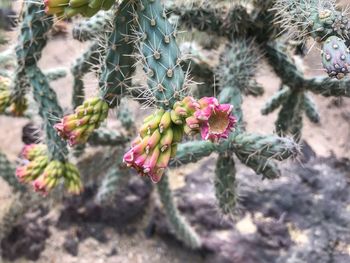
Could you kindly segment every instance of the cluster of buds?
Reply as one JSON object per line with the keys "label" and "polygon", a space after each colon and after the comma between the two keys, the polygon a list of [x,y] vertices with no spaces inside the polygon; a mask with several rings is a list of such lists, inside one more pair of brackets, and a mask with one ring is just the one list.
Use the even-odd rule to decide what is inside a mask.
{"label": "cluster of buds", "polygon": [[11,80],[10,78],[0,76],[0,113],[1,113],[5,112],[6,108],[10,106],[10,110],[15,117],[23,116],[24,112],[26,111],[28,106],[27,99],[24,97],[13,98],[13,97],[10,90]]}
{"label": "cluster of buds", "polygon": [[170,158],[176,155],[177,144],[182,141],[183,133],[183,127],[177,125],[172,122],[170,111],[164,111],[163,109],[159,109],[153,114],[147,117],[144,121],[139,133],[139,137],[132,142],[132,147],[124,156],[124,162],[129,166],[135,168],[140,175],[149,176],[153,182],[159,182],[164,172],[168,165]]}
{"label": "cluster of buds", "polygon": [[154,183],[159,182],[171,158],[175,157],[178,143],[181,143],[184,133],[191,135],[200,133],[203,139],[208,140],[216,141],[221,138],[227,138],[237,120],[232,115],[232,105],[226,104],[219,104],[215,98],[203,98],[198,101],[191,97],[186,97],[181,101],[176,103],[171,111],[164,111],[163,109],[159,109],[153,114],[145,118],[142,126],[139,132],[139,137],[132,143],[132,147],[124,156],[124,162],[129,166],[134,168],[141,176],[149,176]]}
{"label": "cluster of buds", "polygon": [[180,101],[175,103],[172,113],[172,119],[175,123],[184,125],[184,130],[187,135],[193,135],[200,133],[203,140],[217,141],[220,139],[227,139],[229,134],[232,130],[236,122],[236,118],[232,114],[233,106],[229,104],[220,104],[215,97],[205,97],[197,101],[191,97],[187,97]]}
{"label": "cluster of buds", "polygon": [[58,123],[54,126],[61,138],[68,140],[69,145],[72,146],[83,143],[85,143],[91,134],[95,129],[99,128],[100,124],[107,118],[109,106],[106,102],[99,98],[95,97],[87,100],[81,105],[76,108],[75,113],[63,117],[60,123]]}
{"label": "cluster of buds", "polygon": [[77,168],[72,164],[55,160],[50,161],[47,152],[47,147],[44,145],[31,144],[24,147],[22,154],[24,164],[16,169],[16,175],[19,181],[23,183],[32,183],[35,191],[40,192],[46,195],[51,190],[55,187],[63,177],[68,192],[75,194],[80,194],[83,188]]}
{"label": "cluster of buds", "polygon": [[3,113],[10,103],[10,92],[9,87],[10,83],[10,79],[0,76],[0,113]]}
{"label": "cluster of buds", "polygon": [[116,0],[44,0],[45,12],[49,15],[55,15],[59,17],[68,18],[72,17],[76,15],[80,14],[86,17],[91,17],[101,10],[108,10],[112,7]]}

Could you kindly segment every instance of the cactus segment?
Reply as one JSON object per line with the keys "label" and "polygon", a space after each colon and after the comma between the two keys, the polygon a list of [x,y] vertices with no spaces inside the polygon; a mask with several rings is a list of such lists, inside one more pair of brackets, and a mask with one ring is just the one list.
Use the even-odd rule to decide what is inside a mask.
{"label": "cactus segment", "polygon": [[282,136],[288,134],[292,134],[297,141],[300,140],[302,125],[303,127],[302,117],[304,109],[304,92],[292,92],[292,93],[289,97],[283,104],[278,116],[278,118],[275,123],[278,134]]}
{"label": "cactus segment", "polygon": [[287,100],[291,93],[290,88],[286,86],[283,86],[280,90],[269,99],[261,111],[262,115],[266,115],[272,112],[278,108],[285,100]]}
{"label": "cactus segment", "polygon": [[96,35],[98,35],[102,33],[100,32],[105,32],[110,25],[110,20],[111,22],[115,13],[114,9],[112,9],[108,11],[101,11],[99,12],[94,16],[88,19],[82,21],[74,25],[72,33],[73,34],[73,38],[82,42],[83,42],[96,39]]}
{"label": "cactus segment", "polygon": [[225,154],[220,154],[217,161],[216,165],[214,182],[215,192],[216,197],[218,201],[218,205],[220,209],[223,214],[233,214],[235,210],[237,201],[236,176],[236,172],[235,163],[232,157],[227,153]]}
{"label": "cactus segment", "polygon": [[139,50],[142,55],[140,60],[148,77],[148,87],[154,97],[156,104],[164,109],[168,109],[172,108],[175,102],[181,100],[186,95],[185,84],[185,76],[180,64],[181,61],[179,48],[176,42],[176,31],[169,22],[166,16],[165,11],[159,0],[141,0],[137,10],[138,20],[138,26]]}
{"label": "cactus segment", "polygon": [[1,152],[0,153],[0,177],[4,179],[15,191],[23,191],[23,187],[18,181],[14,175],[15,175],[15,168],[14,164],[10,162],[6,156],[6,155]]}
{"label": "cactus segment", "polygon": [[100,44],[94,42],[80,57],[76,60],[71,69],[72,74],[74,78],[73,90],[72,99],[72,105],[74,109],[76,108],[84,102],[85,94],[85,90],[84,83],[82,79],[91,69],[93,67],[99,63],[101,54],[98,49]]}
{"label": "cactus segment", "polygon": [[46,143],[49,150],[49,158],[53,160],[57,160],[63,162],[66,160],[66,156],[68,153],[65,142],[61,140],[54,129],[54,125],[56,121],[56,118],[60,118],[62,115],[62,110],[58,102],[56,93],[52,89],[49,84],[45,76],[37,66],[32,66],[26,69],[26,73],[33,88],[33,94],[34,98],[38,105],[39,109],[39,114],[42,118],[44,122],[44,126],[46,137]]}
{"label": "cactus segment", "polygon": [[322,63],[324,68],[329,76],[329,77],[334,78],[341,79],[345,77],[349,73],[350,67],[350,51],[345,44],[345,40],[335,36],[331,36],[326,39],[323,45],[322,52]]}
{"label": "cactus segment", "polygon": [[306,115],[309,119],[311,122],[316,123],[316,124],[320,122],[320,115],[318,111],[317,107],[311,96],[307,93],[305,93],[304,96],[304,107]]}
{"label": "cactus segment", "polygon": [[179,210],[177,208],[170,188],[168,176],[164,176],[163,178],[157,186],[158,193],[161,201],[165,210],[166,214],[171,225],[175,235],[179,240],[183,242],[189,247],[193,249],[197,249],[201,247],[202,243],[201,239],[195,231],[180,214]]}
{"label": "cactus segment", "polygon": [[134,3],[125,0],[119,7],[113,23],[113,30],[109,37],[106,48],[107,51],[104,63],[102,67],[102,71],[99,82],[101,97],[108,103],[110,108],[114,107],[118,104],[120,96],[129,88],[130,82],[130,78],[134,71],[134,66],[135,62],[132,56],[134,49],[134,47],[131,41],[132,28],[135,22],[134,11]]}

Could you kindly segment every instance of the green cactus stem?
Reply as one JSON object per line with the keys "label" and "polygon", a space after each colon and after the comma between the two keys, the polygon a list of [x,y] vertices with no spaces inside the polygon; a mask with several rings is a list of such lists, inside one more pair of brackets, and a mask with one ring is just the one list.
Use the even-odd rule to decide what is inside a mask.
{"label": "green cactus stem", "polygon": [[33,92],[34,98],[38,104],[39,110],[39,114],[42,118],[44,123],[44,128],[46,135],[46,143],[48,147],[49,154],[51,159],[60,161],[64,162],[68,153],[67,149],[66,144],[58,135],[56,131],[53,126],[62,115],[62,110],[58,103],[56,94],[51,88],[45,76],[38,67],[35,65],[25,69],[27,74],[30,82],[33,88]]}
{"label": "green cactus stem", "polygon": [[96,15],[90,18],[84,20],[74,25],[72,33],[73,34],[73,38],[82,42],[84,42],[90,40],[96,40],[97,36],[102,33],[107,31],[106,30],[110,27],[111,22],[113,19],[113,14],[114,16],[116,10],[112,9],[108,11],[101,11],[96,14]]}
{"label": "green cactus stem", "polygon": [[11,87],[11,97],[14,103],[18,105],[23,103],[25,100],[25,95],[29,87],[28,81],[25,72],[26,68],[36,64],[41,57],[42,51],[47,42],[47,35],[52,26],[53,20],[44,13],[44,5],[41,3],[37,3],[26,1],[24,4],[24,11],[22,15],[22,21],[20,29],[20,33],[18,39],[18,43],[16,47],[16,51],[17,65]]}
{"label": "green cactus stem", "polygon": [[122,134],[117,131],[100,128],[96,131],[91,134],[88,141],[90,145],[95,146],[117,146],[129,142],[129,138]]}
{"label": "green cactus stem", "polygon": [[287,100],[291,93],[290,88],[286,86],[283,86],[280,90],[273,95],[266,103],[264,107],[263,109],[262,107],[261,113],[264,115],[266,115],[272,112],[278,108],[285,100]]}
{"label": "green cactus stem", "polygon": [[283,136],[287,134],[292,134],[296,140],[300,141],[301,137],[301,132],[303,124],[302,119],[304,108],[304,92],[293,91],[287,100],[283,104],[276,121],[276,128],[279,135]]}
{"label": "green cactus stem", "polygon": [[94,66],[98,64],[100,60],[101,54],[99,50],[99,44],[95,42],[90,46],[88,48],[74,63],[71,69],[71,72],[74,78],[73,90],[72,101],[72,105],[74,109],[83,103],[85,98],[85,90],[84,83],[82,79]]}
{"label": "green cactus stem", "polygon": [[310,94],[306,93],[304,95],[304,107],[306,115],[309,119],[311,122],[316,123],[316,124],[320,122],[320,115],[318,111],[317,107]]}
{"label": "green cactus stem", "polygon": [[265,178],[270,180],[278,178],[281,176],[281,172],[276,163],[271,160],[268,159],[260,156],[252,156],[248,154],[244,154],[239,152],[235,154],[239,160],[248,167],[249,167],[254,170],[255,173],[259,175],[261,174],[262,175],[262,179],[266,179]]}
{"label": "green cactus stem", "polygon": [[102,181],[101,185],[100,185],[95,199],[98,204],[102,204],[109,203],[114,201],[113,198],[119,190],[121,185],[121,180],[127,176],[129,175],[129,169],[127,169],[121,165],[122,161],[122,155],[120,154],[115,162],[115,164],[110,168],[105,176]]}
{"label": "green cactus stem", "polygon": [[139,29],[139,50],[142,55],[140,59],[148,78],[148,87],[153,95],[157,105],[166,109],[172,108],[174,103],[182,99],[186,94],[185,76],[180,64],[181,60],[179,49],[175,39],[176,35],[176,31],[167,19],[165,11],[159,0],[141,0],[137,10]]}
{"label": "green cactus stem", "polygon": [[135,63],[134,59],[132,56],[134,50],[134,46],[131,41],[132,28],[135,22],[134,11],[134,3],[129,1],[124,1],[118,8],[113,24],[113,30],[108,39],[106,49],[107,51],[104,63],[102,67],[102,71],[99,82],[101,97],[108,103],[111,108],[115,107],[119,102],[119,97],[129,88],[130,78],[134,71],[133,67]]}
{"label": "green cactus stem", "polygon": [[233,214],[235,210],[237,201],[236,176],[236,171],[234,159],[227,153],[225,154],[220,154],[216,165],[214,182],[215,192],[216,198],[217,198],[220,209],[223,214]]}
{"label": "green cactus stem", "polygon": [[160,199],[162,203],[167,216],[176,237],[183,242],[189,247],[193,249],[197,249],[201,247],[201,239],[192,228],[180,214],[176,206],[169,183],[168,175],[164,175],[161,181],[157,184],[157,188],[159,195]]}
{"label": "green cactus stem", "polygon": [[23,185],[20,184],[15,176],[15,169],[14,164],[13,164],[7,159],[6,155],[1,152],[0,153],[0,177],[4,179],[14,190],[19,191],[23,191]]}

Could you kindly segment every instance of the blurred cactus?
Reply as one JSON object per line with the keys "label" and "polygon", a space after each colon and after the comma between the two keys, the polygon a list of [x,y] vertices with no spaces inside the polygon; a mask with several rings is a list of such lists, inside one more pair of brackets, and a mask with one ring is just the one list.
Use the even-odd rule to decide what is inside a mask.
{"label": "blurred cactus", "polygon": [[[349,34],[349,21],[344,12],[337,10],[334,1],[318,0],[264,0],[237,1],[231,5],[202,1],[189,5],[167,0],[166,5],[172,14],[171,19],[159,0],[125,0],[121,1],[83,0],[46,0],[42,1],[26,1],[22,17],[15,58],[7,53],[0,54],[0,60],[12,63],[14,74],[6,68],[1,71],[0,88],[0,112],[12,111],[17,115],[25,114],[26,108],[38,108],[44,132],[45,153],[25,148],[21,164],[16,173],[19,181],[32,183],[35,190],[47,194],[62,182],[70,193],[79,194],[83,187],[77,168],[69,161],[70,157],[66,141],[73,148],[76,144],[106,147],[117,147],[126,154],[111,155],[114,163],[102,180],[95,200],[100,204],[112,199],[121,182],[130,173],[126,166],[133,167],[139,175],[148,176],[157,186],[159,195],[176,237],[192,248],[200,248],[202,244],[201,238],[179,213],[172,195],[166,169],[198,161],[214,153],[218,154],[214,181],[215,191],[219,207],[224,214],[233,214],[238,201],[237,194],[239,190],[236,178],[238,160],[264,178],[273,179],[281,175],[276,161],[283,161],[297,156],[300,150],[297,141],[302,137],[303,113],[314,123],[320,122],[320,116],[310,93],[338,97],[350,97],[349,56],[345,41]],[[65,75],[62,71],[44,72],[37,65],[55,19],[68,18],[79,14],[92,18],[80,21],[74,26],[73,37],[80,41],[92,41],[85,52],[76,60],[71,69],[74,78],[71,114],[64,115],[55,93],[49,82]],[[281,80],[281,88],[270,99],[262,110],[262,114],[267,114],[281,107],[276,124],[278,135],[264,135],[246,132],[242,104],[245,95],[260,96],[264,91],[254,77],[265,59]],[[289,41],[291,36],[295,36],[305,43],[308,36],[323,44],[322,62],[330,77],[307,78],[297,66],[291,55],[303,53],[303,49]],[[180,51],[178,39],[178,29],[171,23],[175,15],[180,28],[203,31],[214,39],[219,36],[224,45],[209,45],[220,52],[217,65],[205,55],[200,47],[193,49],[189,60]],[[0,174],[14,188],[21,188],[11,176],[15,169],[7,159],[0,154]],[[156,109],[141,122],[141,112],[133,113],[126,97],[131,97],[147,106],[151,105]],[[98,79],[98,88],[95,93],[85,99],[84,76],[91,71]],[[112,130],[106,122],[112,121],[114,108],[123,130]],[[134,84],[135,73],[140,67],[144,70],[144,81],[139,85]],[[202,86],[191,81],[190,73],[197,81],[204,82]],[[185,134],[195,139],[184,142]],[[30,101],[32,96],[36,102],[36,106]],[[186,51],[186,43],[180,50]],[[126,147],[131,140],[131,148]],[[96,174],[101,171],[96,167]]]}

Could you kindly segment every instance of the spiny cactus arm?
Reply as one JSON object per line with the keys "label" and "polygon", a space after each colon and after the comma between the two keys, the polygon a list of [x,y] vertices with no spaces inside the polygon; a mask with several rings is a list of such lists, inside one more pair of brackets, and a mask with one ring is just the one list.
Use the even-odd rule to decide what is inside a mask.
{"label": "spiny cactus arm", "polygon": [[170,161],[170,165],[173,166],[182,165],[190,163],[193,163],[198,161],[205,157],[209,156],[212,153],[217,149],[217,146],[209,141],[190,141],[185,143],[179,144],[177,152],[176,157]]}
{"label": "spiny cactus arm", "polygon": [[295,142],[289,138],[285,138],[273,135],[268,136],[248,133],[241,133],[235,136],[234,136],[230,143],[230,146],[233,150],[236,153],[253,156],[255,155],[261,157],[268,159],[284,160],[291,157],[295,157],[299,153],[300,149],[299,145]]}
{"label": "spiny cactus arm", "polygon": [[30,82],[33,88],[33,96],[38,104],[39,109],[39,113],[43,120],[46,136],[46,143],[48,147],[49,155],[51,159],[60,161],[64,162],[68,153],[67,149],[66,144],[58,135],[56,131],[53,126],[56,122],[56,120],[62,116],[62,110],[58,103],[57,96],[55,92],[51,88],[45,76],[39,68],[35,65],[32,66],[25,69]]}
{"label": "spiny cactus arm", "polygon": [[159,194],[160,199],[169,221],[174,231],[175,236],[189,247],[193,249],[197,249],[201,247],[201,239],[195,231],[186,221],[180,214],[176,206],[169,183],[168,175],[164,175],[162,179],[157,185],[157,189]]}
{"label": "spiny cactus arm", "polygon": [[63,78],[67,76],[67,69],[63,68],[55,68],[53,69],[47,70],[43,72],[49,82],[59,80],[57,79]]}
{"label": "spiny cactus arm", "polygon": [[[121,179],[129,175],[129,170],[120,166],[122,162],[122,158],[117,158],[119,159],[115,161],[116,163],[113,167],[112,166],[104,177],[100,186],[99,186],[97,194],[95,199],[98,204],[102,204],[107,203],[113,201],[113,198],[119,189]],[[121,155],[117,157],[122,157],[122,155]]]}
{"label": "spiny cactus arm", "polygon": [[281,26],[291,37],[299,39],[304,39],[309,36],[314,37],[317,41],[321,41],[330,35],[336,35],[344,38],[348,38],[350,31],[350,23],[345,10],[340,10],[336,5],[336,1],[330,0],[276,0],[273,9],[276,13],[276,18],[275,23],[281,24]]}
{"label": "spiny cactus arm", "polygon": [[301,132],[303,124],[302,120],[304,109],[304,91],[293,91],[287,100],[283,104],[278,116],[278,118],[275,123],[278,134],[282,136],[286,134],[292,134],[297,141],[301,139]]}
{"label": "spiny cactus arm", "polygon": [[15,105],[25,105],[25,95],[29,87],[25,72],[25,68],[36,64],[41,57],[42,51],[47,42],[47,35],[53,24],[52,18],[48,16],[44,13],[44,7],[43,3],[38,3],[31,1],[25,1],[24,6],[24,11],[22,15],[22,21],[20,29],[20,33],[18,39],[18,43],[15,49],[16,51],[17,65],[11,87],[11,97]]}
{"label": "spiny cactus arm", "polygon": [[129,141],[129,138],[122,134],[117,131],[105,129],[100,128],[100,129],[92,133],[88,141],[90,145],[95,146],[115,146],[119,145],[124,144]]}
{"label": "spiny cactus arm", "polygon": [[244,164],[248,167],[254,170],[255,173],[259,175],[260,173],[263,177],[263,179],[275,179],[280,177],[281,175],[280,169],[279,169],[277,164],[271,160],[268,159],[260,156],[251,156],[248,154],[246,154],[239,152],[237,154],[236,152],[236,157]]}
{"label": "spiny cactus arm", "polygon": [[128,104],[128,100],[125,98],[124,97],[121,101],[117,111],[117,118],[121,123],[124,128],[129,132],[136,130],[135,123],[135,121],[132,110],[130,110],[130,105]]}
{"label": "spiny cactus arm", "polygon": [[261,112],[263,115],[266,115],[272,112],[278,108],[285,100],[287,100],[291,93],[290,88],[287,86],[283,86],[280,90],[271,97],[266,103],[262,109]]}
{"label": "spiny cactus arm", "polygon": [[96,35],[100,34],[105,31],[109,27],[115,13],[115,9],[112,9],[108,11],[101,11],[99,12],[94,16],[85,20],[81,21],[78,23],[74,25],[72,33],[73,33],[73,38],[82,42],[84,42],[90,40],[96,39]]}
{"label": "spiny cactus arm", "polygon": [[318,111],[317,107],[310,94],[306,93],[304,95],[304,107],[306,115],[312,123],[319,123],[320,121],[320,115]]}
{"label": "spiny cactus arm", "polygon": [[2,177],[11,187],[17,191],[21,191],[24,189],[23,185],[20,184],[15,176],[15,169],[14,164],[13,164],[7,159],[6,155],[1,152],[0,153],[0,177]]}
{"label": "spiny cactus arm", "polygon": [[338,80],[334,80],[327,77],[328,78],[320,78],[306,79],[304,83],[304,87],[308,90],[315,94],[319,94],[326,97],[332,96],[337,97],[343,96],[346,97],[350,97],[350,80],[348,79]]}
{"label": "spiny cactus arm", "polygon": [[135,47],[131,41],[132,28],[134,25],[135,16],[134,15],[134,5],[133,1],[124,1],[118,8],[114,19],[112,32],[108,39],[106,49],[107,51],[104,63],[102,67],[102,71],[99,82],[100,90],[100,96],[108,103],[110,108],[116,107],[119,97],[129,88],[130,78],[134,71],[134,67],[135,61],[132,55]]}
{"label": "spiny cactus arm", "polygon": [[186,94],[185,76],[180,64],[181,60],[180,55],[180,51],[175,39],[176,31],[167,19],[165,11],[160,0],[141,0],[137,10],[138,20],[138,32],[139,42],[138,49],[142,55],[140,59],[148,78],[148,87],[157,105],[166,109],[171,108],[175,102],[181,100]]}
{"label": "spiny cactus arm", "polygon": [[224,153],[219,155],[216,165],[214,182],[215,192],[216,197],[218,201],[218,205],[220,209],[223,214],[232,214],[234,213],[237,201],[236,176],[236,171],[234,159],[230,155],[229,153]]}
{"label": "spiny cactus arm", "polygon": [[90,46],[88,48],[74,63],[71,69],[72,74],[74,78],[73,90],[72,101],[73,108],[77,107],[83,103],[85,96],[85,90],[83,80],[82,81],[83,76],[91,70],[91,68],[98,64],[100,60],[100,53],[98,50],[99,44],[95,42]]}
{"label": "spiny cactus arm", "polygon": [[243,36],[251,29],[253,22],[246,9],[241,4],[232,3],[229,10],[227,12],[224,7],[209,1],[200,1],[191,5],[180,5],[173,3],[168,5],[167,9],[179,17],[179,24],[184,26],[187,28],[192,29],[192,28],[212,34],[220,36],[224,36],[230,39],[233,39],[239,36]]}
{"label": "spiny cactus arm", "polygon": [[306,89],[316,94],[320,94],[324,96],[331,96],[340,97],[338,96],[350,97],[350,80],[333,80],[329,78],[315,78],[309,79],[305,78],[288,56],[276,43],[271,43],[268,45],[266,45],[266,55],[268,59],[270,64],[273,68],[278,76],[282,79],[283,84],[288,86],[292,89]]}

